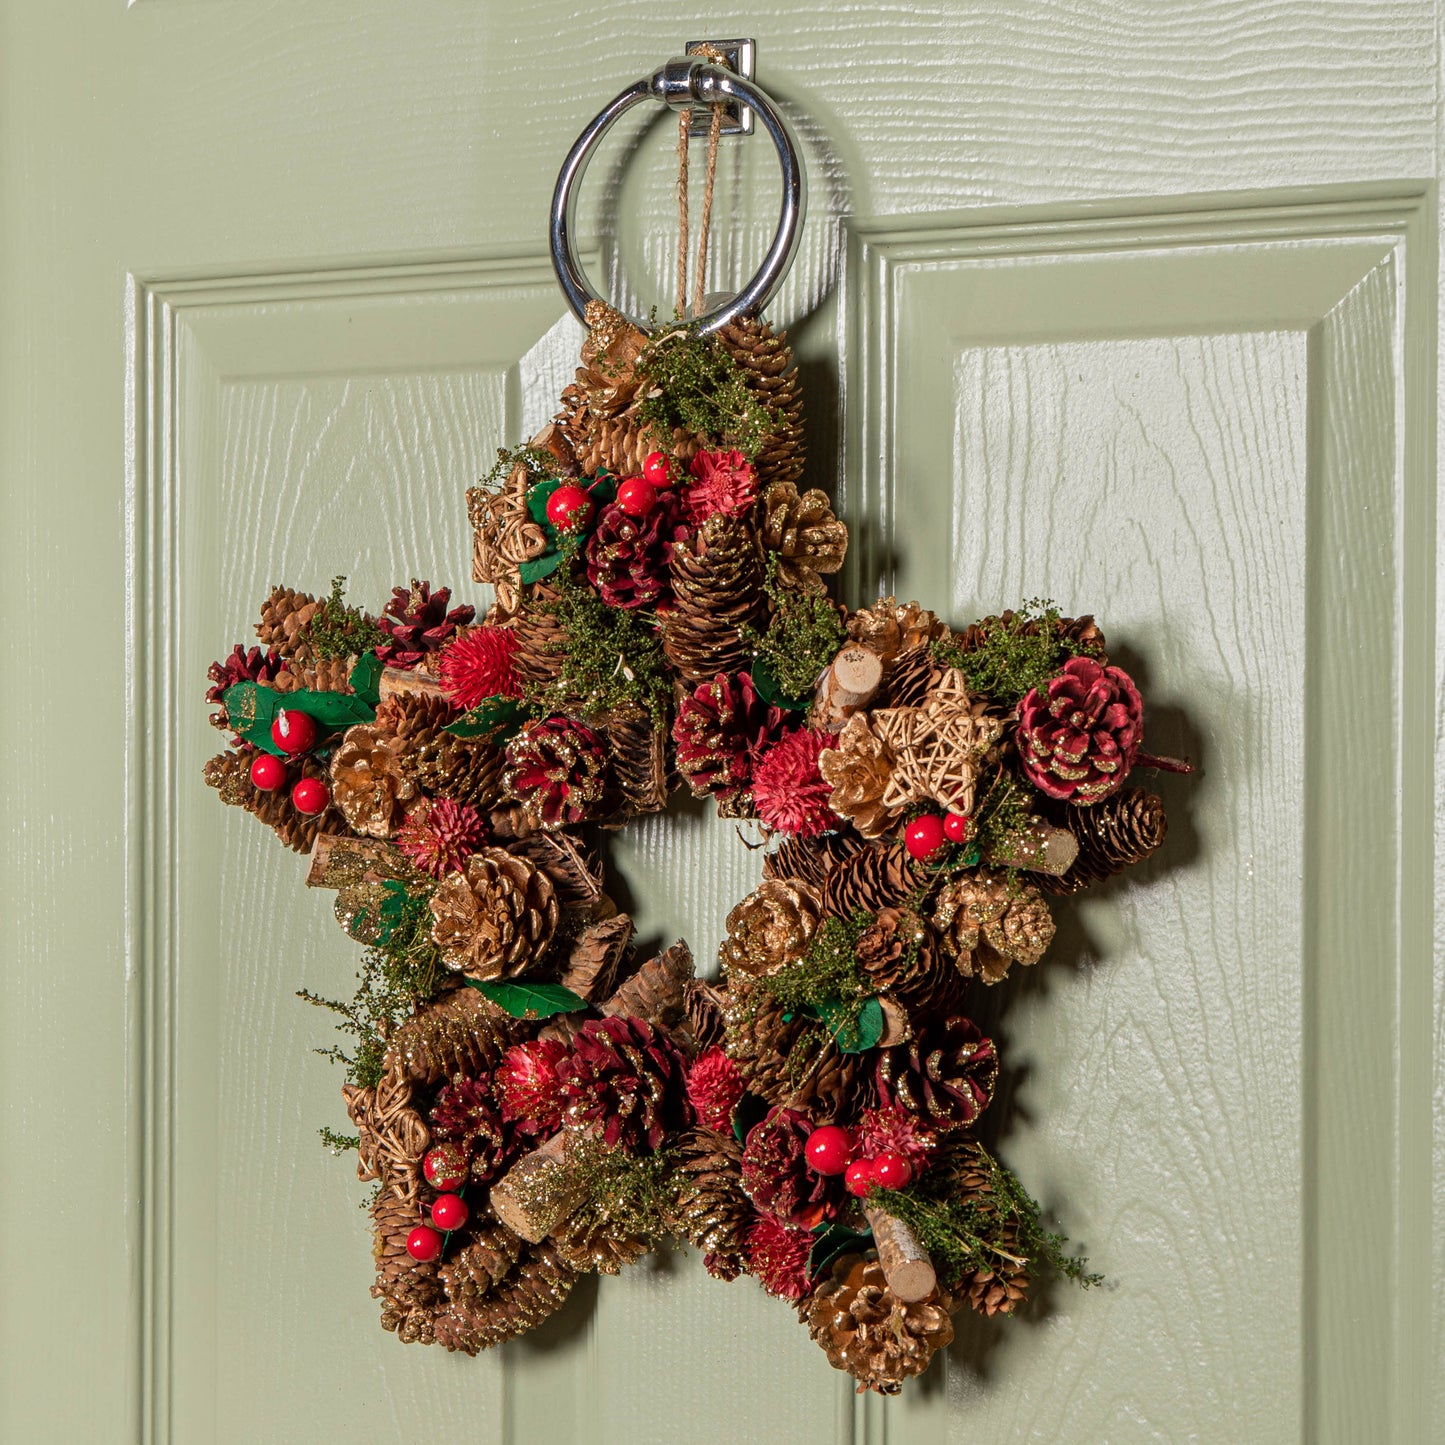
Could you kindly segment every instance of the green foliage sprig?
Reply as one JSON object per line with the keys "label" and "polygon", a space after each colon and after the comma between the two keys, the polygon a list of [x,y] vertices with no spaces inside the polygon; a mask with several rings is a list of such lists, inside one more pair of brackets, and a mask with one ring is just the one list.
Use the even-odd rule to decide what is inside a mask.
{"label": "green foliage sprig", "polygon": [[603,1211],[611,1229],[618,1234],[658,1239],[667,1232],[666,1219],[677,1195],[675,1150],[666,1147],[648,1155],[634,1155],[582,1134],[569,1139],[565,1167],[570,1176],[580,1182],[586,1193],[586,1206]]}
{"label": "green foliage sprig", "polygon": [[692,325],[668,330],[650,342],[638,358],[637,369],[651,384],[638,408],[638,419],[663,442],[670,440],[674,427],[709,437],[716,444],[725,443],[750,456],[755,455],[775,420],[749,389],[742,370],[724,348],[712,338],[700,335]]}
{"label": "green foliage sprig", "polygon": [[855,953],[857,942],[875,921],[874,915],[859,911],[851,919],[829,918],[820,923],[803,957],[772,974],[758,979],[758,986],[786,1010],[798,1011],[827,1004],[855,1004],[874,991],[857,963]]}
{"label": "green foliage sprig", "polygon": [[362,654],[381,644],[386,636],[383,630],[361,610],[344,603],[345,575],[332,578],[330,597],[321,602],[305,629],[305,637],[317,657],[324,660],[343,659]]}
{"label": "green foliage sprig", "polygon": [[773,613],[765,635],[751,631],[748,641],[786,698],[809,699],[819,674],[830,664],[846,640],[846,630],[835,605],[823,591],[805,591],[780,585],[777,575],[777,556],[771,555],[767,592],[773,604]]}
{"label": "green foliage sprig", "polygon": [[983,634],[978,647],[966,651],[954,636],[931,641],[930,653],[941,666],[961,669],[971,691],[1005,703],[1015,703],[1055,674],[1069,657],[1079,654],[1078,644],[1065,635],[1062,616],[1055,602],[1032,598],[1010,616],[986,619],[978,626]]}
{"label": "green foliage sprig", "polygon": [[498,448],[497,459],[489,470],[477,484],[482,491],[496,491],[519,465],[525,466],[531,479],[549,478],[556,473],[557,459],[551,454],[529,444],[519,444],[509,448]]}

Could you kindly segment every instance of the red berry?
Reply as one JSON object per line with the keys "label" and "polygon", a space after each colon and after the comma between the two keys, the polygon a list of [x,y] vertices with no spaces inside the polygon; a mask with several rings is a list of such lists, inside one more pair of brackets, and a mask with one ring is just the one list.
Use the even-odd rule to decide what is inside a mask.
{"label": "red berry", "polygon": [[431,1223],[438,1229],[449,1232],[462,1228],[467,1222],[469,1211],[465,1201],[455,1193],[445,1193],[435,1200],[431,1208]]}
{"label": "red berry", "polygon": [[574,484],[567,484],[557,488],[548,499],[546,513],[548,520],[560,531],[580,530],[590,521],[594,510],[593,502],[584,489]]}
{"label": "red berry", "polygon": [[641,477],[632,477],[623,481],[618,488],[617,501],[620,508],[628,515],[639,518],[646,516],[656,504],[656,493],[653,487]]}
{"label": "red berry", "polygon": [[845,1188],[856,1197],[864,1197],[875,1182],[872,1160],[855,1160],[847,1166],[844,1176]]}
{"label": "red berry", "polygon": [[276,715],[271,728],[272,741],[287,753],[294,755],[310,751],[317,741],[318,731],[315,719],[303,712],[293,709],[281,709]]}
{"label": "red berry", "polygon": [[902,1188],[910,1182],[913,1176],[912,1168],[906,1159],[896,1153],[884,1152],[872,1159],[872,1180],[882,1187],[890,1189]]}
{"label": "red berry", "polygon": [[444,1144],[434,1148],[427,1153],[423,1161],[423,1171],[428,1182],[439,1190],[450,1192],[461,1186],[467,1179],[467,1158],[456,1145]]}
{"label": "red berry", "polygon": [[409,1232],[406,1243],[407,1252],[415,1259],[424,1263],[433,1261],[441,1254],[443,1243],[442,1235],[428,1225],[419,1225]]}
{"label": "red berry", "polygon": [[955,812],[949,812],[944,819],[944,829],[947,839],[952,843],[961,844],[967,841],[970,830],[970,821],[969,816]]}
{"label": "red berry", "polygon": [[271,754],[261,753],[254,759],[250,769],[250,777],[254,786],[263,791],[270,792],[279,788],[284,784],[286,776],[286,765],[277,757]]}
{"label": "red berry", "polygon": [[905,846],[911,857],[917,860],[926,860],[935,854],[945,845],[947,837],[943,819],[938,814],[923,814],[908,825],[905,831]]}
{"label": "red berry", "polygon": [[844,1172],[850,1161],[852,1153],[851,1142],[847,1133],[843,1128],[833,1125],[825,1125],[813,1130],[805,1144],[805,1155],[808,1166],[813,1172],[822,1175],[836,1175]]}
{"label": "red berry", "polygon": [[669,456],[661,451],[655,451],[648,454],[644,461],[642,474],[645,480],[654,487],[668,487],[671,481]]}
{"label": "red berry", "polygon": [[303,778],[296,783],[291,792],[291,800],[294,807],[300,812],[308,816],[319,814],[325,810],[330,801],[330,793],[326,785],[318,779],[310,778]]}

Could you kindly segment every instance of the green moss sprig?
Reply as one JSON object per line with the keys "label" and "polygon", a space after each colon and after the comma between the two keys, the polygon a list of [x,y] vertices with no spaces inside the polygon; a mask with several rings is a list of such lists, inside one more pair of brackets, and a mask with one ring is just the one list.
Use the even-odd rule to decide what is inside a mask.
{"label": "green moss sprig", "polygon": [[638,358],[637,369],[651,383],[637,411],[639,420],[659,438],[660,445],[670,440],[674,427],[710,438],[714,444],[725,444],[753,456],[776,420],[748,388],[743,371],[720,344],[689,326],[669,330],[652,340]]}
{"label": "green moss sprig", "polygon": [[344,602],[345,575],[332,578],[330,597],[321,602],[304,630],[304,637],[317,658],[326,660],[343,659],[364,653],[384,642],[386,634],[368,615]]}
{"label": "green moss sprig", "polygon": [[829,918],[820,924],[802,958],[778,971],[758,979],[759,987],[770,995],[786,1010],[797,1011],[830,1003],[855,1004],[874,991],[857,963],[855,953],[857,942],[875,921],[874,915],[859,911],[851,919]]}
{"label": "green moss sprig", "polygon": [[583,1207],[602,1211],[611,1229],[619,1234],[658,1239],[667,1232],[666,1218],[677,1196],[676,1151],[667,1147],[646,1155],[634,1155],[584,1134],[569,1140],[565,1166],[567,1173],[581,1184],[586,1193]]}
{"label": "green moss sprig", "polygon": [[496,491],[519,465],[525,466],[529,475],[529,481],[553,477],[557,470],[557,459],[550,453],[529,444],[519,444],[509,448],[498,448],[497,459],[489,470],[478,482],[477,487],[483,491]]}
{"label": "green moss sprig", "polygon": [[774,608],[766,634],[751,633],[748,642],[785,697],[797,699],[810,698],[818,675],[830,664],[846,640],[846,630],[835,605],[823,591],[805,591],[780,585],[777,574],[777,557],[770,557],[770,574],[766,586]]}
{"label": "green moss sprig", "polygon": [[1064,620],[1056,604],[1044,599],[1029,599],[1015,614],[986,619],[977,626],[982,635],[978,647],[968,650],[962,647],[956,637],[939,638],[930,643],[931,655],[941,666],[961,669],[971,691],[1009,705],[1056,674],[1065,661],[1079,652],[1077,644],[1065,634]]}

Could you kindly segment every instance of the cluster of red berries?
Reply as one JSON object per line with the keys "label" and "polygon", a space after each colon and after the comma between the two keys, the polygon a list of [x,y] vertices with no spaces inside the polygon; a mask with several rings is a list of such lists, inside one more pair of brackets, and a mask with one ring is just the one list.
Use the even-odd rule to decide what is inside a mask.
{"label": "cluster of red berries", "polygon": [[[287,755],[294,758],[308,753],[316,744],[319,734],[317,721],[308,714],[294,709],[281,709],[277,714],[271,728],[272,739]],[[292,787],[290,793],[291,801],[298,811],[307,815],[317,815],[324,811],[330,801],[330,791],[321,779],[302,777]],[[259,753],[252,762],[250,776],[253,785],[263,792],[276,792],[287,783],[287,766],[281,757],[268,753]]]}
{"label": "cluster of red berries", "polygon": [[870,1157],[855,1157],[855,1142],[848,1130],[836,1125],[823,1125],[812,1131],[805,1145],[805,1155],[809,1169],[820,1175],[843,1175],[845,1188],[856,1197],[864,1197],[874,1185],[889,1189],[905,1187],[913,1178],[913,1167],[901,1154],[885,1151]]}
{"label": "cluster of red berries", "polygon": [[971,822],[968,816],[955,812],[944,814],[923,813],[907,825],[904,836],[905,847],[912,858],[922,861],[930,860],[949,844],[964,844],[970,836]]}
{"label": "cluster of red berries", "polygon": [[[672,484],[670,459],[664,452],[654,451],[645,458],[642,474],[624,479],[617,488],[617,505],[628,515],[637,518],[645,517],[656,504],[656,491]],[[580,530],[589,525],[595,513],[595,505],[587,489],[573,482],[556,488],[548,500],[546,510],[548,520],[558,531],[569,532]]]}
{"label": "cluster of red berries", "polygon": [[464,1185],[467,1177],[467,1163],[464,1153],[453,1145],[441,1145],[427,1153],[423,1161],[423,1172],[429,1183],[440,1192],[429,1209],[430,1224],[420,1224],[410,1231],[406,1244],[407,1252],[419,1262],[426,1263],[438,1259],[443,1249],[446,1235],[464,1227],[469,1217],[469,1210],[465,1201],[457,1191]]}

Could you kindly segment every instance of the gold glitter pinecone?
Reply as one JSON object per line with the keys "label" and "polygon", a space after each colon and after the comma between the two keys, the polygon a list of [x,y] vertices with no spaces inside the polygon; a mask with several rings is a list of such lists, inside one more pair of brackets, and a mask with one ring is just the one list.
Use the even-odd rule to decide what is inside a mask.
{"label": "gold glitter pinecone", "polygon": [[[215,756],[204,765],[203,774],[206,784],[218,791],[223,803],[244,808],[275,832],[287,847],[299,853],[309,853],[320,834],[343,834],[348,831],[344,818],[334,807],[329,806],[319,815],[303,815],[291,803],[288,790],[265,792],[256,788],[250,778],[250,767],[256,753],[249,750],[231,750]],[[300,776],[320,780],[327,779],[326,768],[308,755],[299,761]]]}
{"label": "gold glitter pinecone", "polygon": [[883,799],[896,765],[896,759],[890,746],[871,729],[868,714],[859,712],[847,719],[838,735],[836,746],[821,751],[818,761],[819,772],[832,789],[828,804],[836,814],[845,817],[864,838],[876,838],[894,830],[903,815],[903,808],[886,806]]}
{"label": "gold glitter pinecone", "polygon": [[302,662],[310,661],[312,653],[304,633],[321,604],[312,595],[283,586],[277,586],[262,605],[260,622],[254,629],[263,646],[274,650],[287,659]]}
{"label": "gold glitter pinecone", "polygon": [[928,972],[932,966],[934,941],[928,923],[911,910],[890,906],[879,910],[874,921],[856,941],[854,953],[859,967],[877,992],[891,991]]}
{"label": "gold glitter pinecone", "polygon": [[433,798],[447,798],[487,812],[501,799],[505,761],[503,751],[495,742],[484,738],[458,738],[444,730],[456,717],[455,711],[443,698],[419,694],[405,694],[388,697],[379,706],[375,725],[391,732],[392,748],[404,776],[413,780],[421,791]]}
{"label": "gold glitter pinecone", "polygon": [[579,1276],[579,1271],[566,1263],[550,1241],[529,1248],[526,1254],[502,1281],[470,1308],[441,1310],[432,1321],[435,1342],[450,1350],[473,1354],[534,1329],[564,1304]]}
{"label": "gold glitter pinecone", "polygon": [[1141,788],[1127,788],[1086,809],[1071,804],[1051,812],[1051,820],[1069,829],[1079,841],[1079,852],[1074,862],[1064,875],[1030,874],[1030,878],[1043,891],[1058,895],[1071,895],[1147,859],[1164,842],[1167,835],[1167,822],[1162,799]]}
{"label": "gold glitter pinecone", "polygon": [[614,1276],[649,1252],[651,1246],[646,1239],[620,1230],[605,1201],[593,1199],[586,1202],[554,1227],[550,1238],[562,1260],[582,1272],[591,1271]]}
{"label": "gold glitter pinecone", "polygon": [[670,565],[675,604],[661,616],[663,650],[670,665],[689,687],[712,681],[719,673],[732,674],[750,667],[751,656],[745,633],[758,619],[765,600],[762,557],[748,521],[717,515],[709,517],[695,537],[675,544]]}
{"label": "gold glitter pinecone", "polygon": [[743,975],[762,976],[774,973],[803,955],[816,929],[822,907],[819,893],[799,880],[766,880],[731,910],[726,921],[727,934],[720,946],[719,957],[725,976]]}
{"label": "gold glitter pinecone", "polygon": [[882,909],[902,902],[927,880],[927,870],[908,855],[902,843],[886,843],[879,842],[866,847],[837,865],[828,875],[823,892],[823,909],[825,916],[850,918],[857,912],[877,913]]}
{"label": "gold glitter pinecone", "polygon": [[795,878],[821,891],[829,871],[860,850],[865,844],[853,833],[832,832],[808,837],[789,837],[774,851],[764,857],[763,870],[765,878]]}
{"label": "gold glitter pinecone", "polygon": [[439,1273],[449,1304],[454,1312],[471,1312],[481,1307],[483,1299],[509,1274],[527,1247],[519,1237],[499,1221],[489,1219],[472,1227],[472,1238],[441,1265]]}
{"label": "gold glitter pinecone", "polygon": [[949,627],[931,611],[923,608],[915,600],[900,604],[892,595],[881,598],[870,607],[853,612],[846,621],[849,638],[867,647],[882,659],[886,669],[903,653],[949,634]]}
{"label": "gold glitter pinecone", "polygon": [[432,1088],[460,1073],[473,1078],[490,1072],[499,1062],[504,1051],[519,1038],[522,1027],[474,989],[458,987],[440,996],[396,1028],[389,1039],[382,1067],[399,1070],[415,1086]]}
{"label": "gold glitter pinecone", "polygon": [[744,1241],[753,1206],[742,1188],[740,1176],[742,1145],[733,1137],[698,1127],[682,1137],[675,1149],[677,1193],[664,1218],[670,1231],[708,1256],[709,1272],[726,1279],[735,1278],[745,1267]]}
{"label": "gold glitter pinecone", "polygon": [[402,824],[408,806],[418,797],[417,784],[402,765],[402,750],[384,724],[356,724],[347,730],[331,759],[331,797],[354,831],[367,837],[392,838]]}
{"label": "gold glitter pinecone", "polygon": [[764,489],[760,501],[760,539],[765,548],[778,555],[778,578],[786,585],[806,590],[818,590],[823,587],[822,576],[840,571],[849,545],[847,528],[834,514],[828,496],[816,488],[799,494],[794,482],[776,482]]}
{"label": "gold glitter pinecone", "polygon": [[718,341],[740,369],[750,392],[774,420],[753,459],[760,485],[765,488],[774,482],[795,483],[803,473],[805,456],[804,411],[800,380],[785,333],[774,333],[770,325],[754,316],[736,320],[718,332]]}
{"label": "gold glitter pinecone", "polygon": [[867,1388],[882,1394],[898,1394],[904,1379],[924,1372],[935,1352],[952,1342],[953,1330],[947,1298],[938,1291],[920,1303],[905,1304],[894,1296],[874,1252],[843,1255],[835,1262],[828,1276],[800,1308],[811,1336],[822,1347],[835,1368],[845,1370],[860,1382],[860,1393]]}
{"label": "gold glitter pinecone", "polygon": [[496,980],[521,975],[540,961],[556,931],[560,911],[552,881],[529,861],[491,846],[470,857],[464,872],[448,875],[433,894],[429,903],[434,920],[431,935],[448,967],[480,980]]}
{"label": "gold glitter pinecone", "polygon": [[992,985],[1005,977],[1012,964],[1027,966],[1039,962],[1054,937],[1055,926],[1047,904],[1039,889],[1002,872],[982,868],[962,875],[945,884],[935,900],[933,915],[943,949],[952,956],[961,973]]}

